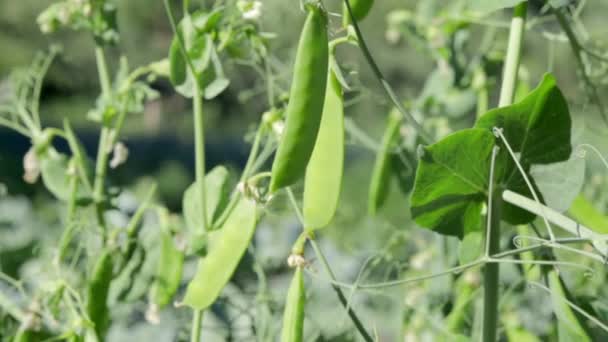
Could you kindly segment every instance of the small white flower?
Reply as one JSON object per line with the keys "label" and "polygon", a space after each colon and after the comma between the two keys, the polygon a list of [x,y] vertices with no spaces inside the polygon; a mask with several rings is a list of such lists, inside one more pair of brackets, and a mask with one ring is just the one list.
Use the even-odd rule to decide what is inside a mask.
{"label": "small white flower", "polygon": [[160,322],[159,309],[157,305],[153,303],[150,303],[145,313],[145,320],[154,325],[158,325]]}
{"label": "small white flower", "polygon": [[272,129],[279,138],[283,133],[285,125],[283,121],[281,120],[276,120],[272,125]]}
{"label": "small white flower", "polygon": [[301,267],[306,265],[306,261],[304,257],[302,255],[292,254],[287,259],[288,266],[292,268],[297,267]]}
{"label": "small white flower", "polygon": [[261,1],[251,1],[241,0],[243,1],[238,1],[237,5],[239,9],[242,13],[244,19],[249,20],[258,20],[261,16],[262,5]]}
{"label": "small white flower", "polygon": [[119,166],[124,163],[127,159],[129,154],[129,150],[128,149],[122,142],[119,142],[115,144],[113,151],[113,156],[111,161],[110,162],[110,166],[113,170]]}
{"label": "small white flower", "polygon": [[24,156],[23,160],[23,164],[24,172],[23,178],[25,182],[32,184],[36,182],[40,174],[40,163],[36,154],[34,147],[31,147]]}

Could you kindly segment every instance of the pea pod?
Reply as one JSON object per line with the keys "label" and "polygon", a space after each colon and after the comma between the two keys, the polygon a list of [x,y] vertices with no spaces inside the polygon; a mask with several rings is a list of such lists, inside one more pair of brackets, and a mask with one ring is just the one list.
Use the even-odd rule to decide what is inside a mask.
{"label": "pea pod", "polygon": [[[350,7],[351,7],[354,18],[358,22],[364,19],[369,13],[374,3],[374,0],[349,0]],[[344,2],[343,9],[343,26],[346,27],[351,23],[351,19],[348,10]]]}
{"label": "pea pod", "polygon": [[286,304],[283,317],[283,323],[281,337],[281,342],[301,342],[303,339],[304,313],[305,301],[305,292],[302,267],[297,267],[288,291]]}
{"label": "pea pod", "polygon": [[207,255],[199,261],[197,272],[188,286],[183,303],[197,310],[202,310],[208,307],[216,300],[224,286],[228,283],[248,246],[255,230],[257,217],[255,203],[245,198],[241,198],[220,231],[212,232],[214,236]]}
{"label": "pea pod", "polygon": [[394,148],[399,136],[398,134],[401,121],[401,117],[397,111],[392,111],[389,115],[387,124],[381,144],[380,148],[377,153],[375,162],[372,174],[368,197],[368,211],[370,215],[375,215],[377,211],[383,204],[387,197],[389,189],[390,177],[393,149]]}
{"label": "pea pod", "polygon": [[113,260],[110,251],[106,249],[101,254],[97,260],[88,283],[87,292],[87,296],[86,311],[90,320],[94,323],[94,330],[99,340],[103,340],[110,323],[109,309],[107,302],[109,290],[113,275]]}
{"label": "pea pod", "polygon": [[306,229],[314,230],[328,225],[335,214],[340,194],[344,159],[344,116],[342,88],[334,72],[330,70],[322,118],[314,149],[306,170],[303,208],[303,212]]}
{"label": "pea pod", "polygon": [[151,302],[161,309],[169,303],[178,289],[181,280],[184,258],[184,253],[176,247],[171,233],[168,228],[169,223],[169,219],[167,210],[163,208],[159,213],[161,220],[161,225],[163,230],[160,237],[161,241],[161,248],[156,277],[150,292],[150,296]]}
{"label": "pea pod", "polygon": [[564,284],[560,276],[555,269],[551,269],[547,274],[548,281],[551,292],[551,298],[555,315],[557,319],[558,331],[558,340],[561,341],[592,341],[591,340],[586,327],[581,319],[580,315],[571,308],[567,301],[573,302],[573,298]]}
{"label": "pea pod", "polygon": [[290,185],[302,178],[314,148],[321,120],[327,82],[328,52],[327,18],[325,13],[318,4],[307,4],[308,13],[298,45],[289,102],[286,111],[286,124],[272,167],[272,175],[270,185],[270,192],[272,193],[279,189]]}

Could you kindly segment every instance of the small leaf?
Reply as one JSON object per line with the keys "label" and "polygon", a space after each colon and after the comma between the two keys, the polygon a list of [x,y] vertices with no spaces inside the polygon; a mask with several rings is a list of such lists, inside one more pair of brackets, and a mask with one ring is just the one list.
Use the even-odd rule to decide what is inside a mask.
{"label": "small leaf", "polygon": [[68,173],[68,167],[69,161],[66,155],[53,152],[55,153],[47,153],[45,156],[41,157],[41,173],[43,181],[47,189],[57,198],[63,201],[68,201],[70,197],[70,176]]}
{"label": "small leaf", "polygon": [[161,233],[161,245],[157,271],[150,294],[151,300],[161,309],[169,303],[178,289],[181,281],[182,271],[184,259],[184,253],[176,247],[171,232],[165,231]]}
{"label": "small leaf", "polygon": [[206,226],[203,223],[201,204],[202,196],[199,196],[198,191],[199,188],[196,182],[189,186],[184,193],[182,205],[183,207],[183,213],[188,229],[193,232],[200,232],[203,226],[208,227],[219,215],[227,203],[228,197],[228,178],[229,174],[227,169],[222,166],[217,166],[205,175],[205,187],[206,213],[209,221]]}

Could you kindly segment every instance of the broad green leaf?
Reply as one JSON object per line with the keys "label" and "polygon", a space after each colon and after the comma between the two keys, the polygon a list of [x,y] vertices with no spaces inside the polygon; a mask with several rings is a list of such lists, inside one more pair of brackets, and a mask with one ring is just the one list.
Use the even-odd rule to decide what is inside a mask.
{"label": "broad green leaf", "polygon": [[215,235],[209,249],[208,254],[199,261],[197,272],[187,288],[183,303],[198,310],[206,309],[216,300],[224,286],[228,283],[246,250],[254,233],[257,219],[255,202],[242,197],[221,229],[212,233]]}
{"label": "broad green leaf", "polygon": [[482,255],[483,251],[483,236],[481,232],[473,232],[466,235],[461,242],[459,248],[459,254],[458,254],[460,265],[472,262],[478,259]]}
{"label": "broad green leaf", "polygon": [[344,159],[344,110],[341,86],[333,72],[330,72],[321,122],[314,149],[306,169],[303,208],[303,213],[306,229],[312,230],[324,227],[330,223],[336,211],[341,190]]}
{"label": "broad green leaf", "polygon": [[463,237],[465,233],[480,230],[481,226],[481,208],[486,199],[486,190],[488,186],[490,160],[495,140],[494,136],[489,130],[473,128],[460,131],[449,135],[435,144],[422,148],[411,199],[411,213],[418,225],[429,228],[443,234]]}
{"label": "broad green leaf", "polygon": [[591,202],[581,195],[579,195],[574,200],[569,210],[570,215],[585,226],[601,234],[608,234],[608,217],[598,210]]}
{"label": "broad green leaf", "polygon": [[[462,237],[468,232],[479,230],[482,204],[486,201],[491,160],[491,151],[497,140],[491,132],[494,127],[502,129],[503,133],[525,172],[529,173],[532,166],[552,164],[568,160],[572,150],[570,142],[571,121],[565,99],[557,87],[553,76],[546,74],[539,86],[520,102],[513,105],[492,110],[481,117],[473,129],[467,129],[450,135],[436,143],[424,148],[417,171],[411,205],[412,216],[420,226],[428,228],[444,234]],[[500,150],[497,156],[495,170],[496,190],[507,189],[532,197],[529,189],[507,150],[499,139]],[[521,224],[529,222],[535,218],[533,214],[504,202],[502,206],[502,219],[512,224]],[[543,194],[532,178],[532,185],[543,201]],[[554,196],[546,187],[545,191],[549,195]],[[543,172],[542,167],[535,172]],[[543,179],[547,184],[550,179]],[[546,171],[544,178],[549,177]]]}
{"label": "broad green leaf", "polygon": [[53,149],[52,153],[48,153],[42,157],[40,163],[42,179],[47,189],[58,199],[64,201],[68,201],[70,197],[70,176],[68,173],[68,169],[69,159],[63,154],[56,153]]}
{"label": "broad green leaf", "polygon": [[558,321],[558,338],[560,342],[578,341],[583,342],[591,340],[586,330],[577,316],[575,312],[565,300],[572,302],[572,298],[565,287],[563,282],[555,269],[551,269],[547,274],[554,312]]}
{"label": "broad green leaf", "polygon": [[400,189],[403,194],[409,194],[412,189],[414,182],[414,178],[417,165],[417,161],[412,152],[403,150],[393,154],[391,163],[392,173],[396,178]]}
{"label": "broad green leaf", "polygon": [[[520,102],[513,105],[492,110],[482,116],[474,127],[491,129],[495,127],[502,129],[505,137],[513,151],[519,155],[519,161],[525,171],[529,172],[532,165],[542,165],[560,162],[568,160],[572,152],[571,141],[571,120],[566,100],[557,86],[555,78],[550,74],[545,74],[539,86]],[[531,193],[522,176],[512,159],[507,153],[506,146],[501,146],[502,158],[506,159],[506,170],[505,175],[499,183],[503,187],[520,193],[528,197],[532,197]],[[510,204],[505,204],[503,210],[503,219],[512,224],[523,224],[532,220],[534,216],[527,212]],[[544,193],[540,190],[540,196],[544,198]],[[553,165],[544,169],[550,169],[557,166]],[[546,183],[551,180],[541,179]],[[549,191],[547,195],[554,195]]]}
{"label": "broad green leaf", "polygon": [[188,229],[193,232],[201,232],[203,226],[208,227],[219,215],[227,203],[228,197],[228,178],[229,174],[227,169],[222,166],[217,166],[205,175],[205,188],[206,212],[208,221],[207,225],[203,225],[203,220],[202,216],[201,203],[202,196],[199,196],[197,182],[192,183],[184,193],[182,204],[183,213]]}
{"label": "broad green leaf", "polygon": [[502,9],[514,7],[518,4],[528,0],[467,0],[467,9],[471,11],[480,13],[485,14],[500,10]]}

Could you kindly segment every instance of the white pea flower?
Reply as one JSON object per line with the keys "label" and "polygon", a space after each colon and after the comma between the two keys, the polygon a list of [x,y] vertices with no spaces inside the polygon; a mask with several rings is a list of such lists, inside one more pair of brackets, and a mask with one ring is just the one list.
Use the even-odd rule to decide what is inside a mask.
{"label": "white pea flower", "polygon": [[23,178],[25,182],[32,184],[36,182],[40,174],[40,163],[36,154],[34,147],[31,147],[23,157],[23,163],[24,173]]}
{"label": "white pea flower", "polygon": [[239,9],[242,13],[244,19],[249,20],[255,20],[259,19],[261,15],[262,5],[261,1],[242,0],[238,1],[237,5]]}
{"label": "white pea flower", "polygon": [[282,120],[278,120],[272,123],[272,129],[278,137],[281,137],[283,133],[285,125],[283,121]]}
{"label": "white pea flower", "polygon": [[127,160],[129,152],[128,148],[121,142],[119,142],[115,144],[113,151],[113,156],[111,161],[110,162],[110,166],[113,170],[122,164]]}

